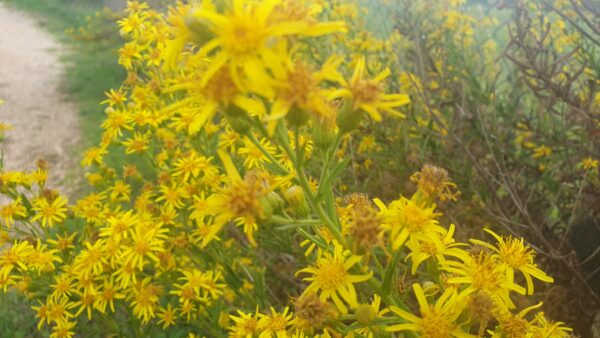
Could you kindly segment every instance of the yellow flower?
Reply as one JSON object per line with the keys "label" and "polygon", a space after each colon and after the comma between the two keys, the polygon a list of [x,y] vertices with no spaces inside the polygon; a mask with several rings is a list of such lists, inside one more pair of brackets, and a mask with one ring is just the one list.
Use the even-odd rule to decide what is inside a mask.
{"label": "yellow flower", "polygon": [[126,111],[109,108],[106,110],[107,117],[101,125],[101,127],[105,130],[105,134],[112,140],[116,139],[118,136],[122,136],[124,130],[132,130],[133,127],[131,125],[132,119],[131,114]]}
{"label": "yellow flower", "polygon": [[0,217],[4,220],[6,227],[11,228],[14,223],[14,217],[27,217],[25,206],[21,203],[21,197],[18,197],[15,201],[4,206],[0,210]]}
{"label": "yellow flower", "polygon": [[462,257],[463,262],[450,261],[440,262],[443,269],[456,275],[447,279],[447,283],[451,284],[466,285],[466,289],[464,289],[462,294],[467,295],[477,291],[480,291],[491,297],[499,308],[506,309],[511,309],[515,307],[514,303],[510,300],[510,292],[514,291],[525,296],[527,290],[508,279],[505,267],[495,256],[484,252],[480,252],[471,256]]}
{"label": "yellow flower", "polygon": [[161,185],[159,189],[160,189],[161,194],[156,200],[157,202],[164,201],[165,205],[173,207],[179,209],[184,207],[185,205],[184,201],[189,198],[189,194],[184,187],[174,183],[170,185]]}
{"label": "yellow flower", "polygon": [[251,83],[251,88],[258,93],[267,96],[272,96],[270,85],[273,81],[268,73],[269,69],[281,72],[283,57],[271,48],[278,38],[291,35],[303,35],[316,36],[344,30],[344,24],[310,24],[306,22],[294,20],[285,21],[281,20],[276,21],[270,20],[274,9],[281,1],[277,0],[271,0],[256,2],[245,0],[233,0],[230,7],[224,14],[218,13],[213,8],[199,8],[190,14],[209,29],[215,37],[202,46],[201,53],[207,55],[214,53],[209,67],[205,72],[201,81],[205,85],[223,66],[228,68],[232,78],[238,87],[243,90],[247,87],[241,84],[247,81]]}
{"label": "yellow flower", "polygon": [[259,314],[258,329],[260,331],[259,338],[282,338],[287,337],[287,328],[294,322],[292,319],[294,313],[289,313],[289,307],[285,307],[284,312],[279,313],[271,306],[271,314],[267,315]]}
{"label": "yellow flower", "polygon": [[165,330],[169,328],[171,326],[175,324],[177,318],[176,311],[177,310],[173,309],[171,304],[169,303],[166,308],[160,307],[157,316],[159,319],[157,323],[158,324],[162,324],[162,328]]}
{"label": "yellow flower", "polygon": [[257,244],[254,238],[254,234],[258,228],[258,221],[268,219],[271,215],[273,211],[273,207],[266,198],[271,188],[268,181],[257,178],[258,174],[253,177],[250,172],[242,181],[228,154],[220,153],[223,162],[228,174],[229,181],[228,185],[218,190],[208,201],[207,213],[214,215],[213,224],[220,228],[230,221],[234,220],[237,226],[241,225],[251,245],[256,246]]}
{"label": "yellow flower", "polygon": [[455,191],[456,189],[456,184],[451,181],[446,170],[432,165],[424,165],[421,170],[413,174],[410,178],[412,182],[416,183],[420,191],[431,200],[440,197],[440,200],[445,201],[446,199],[455,201],[456,197],[459,193]]}
{"label": "yellow flower", "polygon": [[134,42],[129,42],[122,47],[118,50],[119,58],[118,63],[126,69],[133,69],[133,62],[137,59],[141,59],[141,51],[143,47]]}
{"label": "yellow flower", "polygon": [[0,252],[0,275],[6,275],[12,271],[15,266],[25,271],[29,270],[27,265],[30,256],[34,253],[35,249],[29,242],[25,241],[15,241],[10,248],[4,248],[2,252]]}
{"label": "yellow flower", "polygon": [[55,262],[61,263],[62,259],[56,254],[59,251],[55,249],[47,249],[47,244],[43,244],[39,238],[38,240],[35,249],[28,258],[28,261],[30,269],[35,269],[39,272],[49,272],[55,270]]}
{"label": "yellow flower", "polygon": [[565,323],[561,322],[556,322],[548,321],[543,312],[540,312],[535,315],[534,321],[535,325],[532,329],[534,333],[533,337],[538,338],[567,338],[574,336],[570,333],[573,331],[571,328],[565,327]]}
{"label": "yellow flower", "polygon": [[408,241],[407,246],[411,252],[406,258],[410,258],[412,263],[411,269],[411,273],[415,274],[421,263],[433,256],[438,262],[443,262],[446,260],[445,256],[455,257],[461,259],[465,259],[470,254],[459,247],[468,245],[464,243],[456,243],[453,237],[455,229],[455,225],[451,224],[447,233],[443,235],[437,233],[427,241]]}
{"label": "yellow flower", "polygon": [[[13,130],[14,128],[12,124],[4,123],[0,122],[0,133],[3,133],[7,131]],[[0,138],[1,140],[1,136]]]}
{"label": "yellow flower", "polygon": [[137,318],[141,319],[143,324],[146,324],[150,319],[155,317],[155,309],[159,300],[159,291],[156,285],[151,283],[151,277],[146,278],[133,288],[133,298],[130,303],[133,308],[133,313]]}
{"label": "yellow flower", "polygon": [[83,311],[86,311],[88,320],[91,319],[92,313],[93,308],[94,310],[94,305],[96,301],[97,293],[92,285],[91,287],[86,288],[83,292],[79,291],[75,292],[79,297],[79,300],[73,303],[74,308],[75,307],[79,306],[79,310],[75,313],[75,317],[79,316]]}
{"label": "yellow flower", "polygon": [[121,89],[115,91],[114,89],[110,89],[109,91],[104,93],[107,97],[107,100],[101,102],[101,104],[103,104],[108,103],[110,107],[115,106],[119,106],[123,104],[127,99],[124,93]]}
{"label": "yellow flower", "polygon": [[139,132],[135,132],[133,138],[129,138],[121,143],[126,147],[126,153],[128,154],[137,153],[141,153],[147,150],[149,147],[150,133],[140,134]]}
{"label": "yellow flower", "polygon": [[36,215],[30,220],[33,222],[40,220],[42,227],[50,226],[51,228],[55,223],[60,223],[66,218],[67,206],[66,208],[67,200],[64,196],[58,196],[50,202],[47,198],[39,198],[34,201],[32,210],[36,211]]}
{"label": "yellow flower", "polygon": [[51,284],[50,286],[53,290],[52,294],[51,294],[50,298],[56,300],[66,297],[67,299],[71,294],[74,289],[72,284],[73,278],[68,274],[62,273],[64,274],[56,275],[54,276],[55,284]]}
{"label": "yellow flower", "polygon": [[70,235],[66,235],[56,234],[56,239],[48,239],[47,242],[55,247],[59,250],[61,251],[74,248],[73,241],[77,233],[73,233]]}
{"label": "yellow flower", "polygon": [[135,33],[139,33],[140,29],[142,25],[142,20],[139,15],[138,13],[132,13],[132,14],[125,18],[118,21],[118,24],[120,27],[121,32],[126,33],[134,32]]}
{"label": "yellow flower", "polygon": [[471,242],[490,249],[496,253],[501,262],[507,266],[506,271],[508,280],[514,282],[514,269],[519,270],[523,275],[526,281],[528,294],[532,296],[534,288],[532,276],[546,283],[552,283],[553,279],[540,270],[534,262],[535,251],[528,245],[524,244],[523,238],[515,238],[511,236],[505,237],[497,234],[488,228],[484,230],[492,235],[497,241],[497,247],[483,241],[471,239]]}
{"label": "yellow flower", "polygon": [[392,312],[408,322],[409,323],[397,324],[388,326],[386,330],[391,332],[404,331],[409,331],[418,332],[421,338],[448,338],[452,337],[467,338],[473,338],[475,337],[463,331],[455,322],[461,313],[464,306],[463,302],[454,289],[446,289],[434,305],[429,304],[420,285],[415,283],[413,286],[414,293],[419,305],[421,317],[418,317],[396,306],[390,306]]}
{"label": "yellow flower", "polygon": [[52,331],[50,335],[50,338],[70,338],[74,337],[75,333],[73,329],[75,328],[76,324],[76,322],[67,321],[65,320],[66,321],[61,321],[57,322],[55,326],[52,327]]}
{"label": "yellow flower", "polygon": [[109,217],[107,221],[106,220],[107,226],[100,229],[100,237],[108,237],[118,242],[122,239],[128,237],[128,230],[135,227],[139,221],[137,215],[132,214],[132,209],[124,213],[120,213],[114,216]]}
{"label": "yellow flower", "polygon": [[356,264],[360,262],[361,257],[353,255],[345,256],[343,252],[343,247],[339,245],[334,244],[333,253],[327,252],[319,252],[319,256],[313,266],[299,270],[297,274],[304,273],[308,273],[313,276],[303,278],[304,282],[309,280],[310,284],[304,292],[305,294],[318,293],[323,301],[331,299],[339,310],[343,313],[348,313],[347,303],[352,308],[356,308],[358,304],[356,291],[354,284],[366,281],[371,278],[372,272],[361,275],[352,275],[349,270]]}
{"label": "yellow flower", "polygon": [[104,314],[107,306],[108,305],[112,312],[115,313],[115,306],[114,304],[115,300],[123,299],[126,296],[119,292],[118,293],[118,289],[114,286],[114,281],[112,277],[110,277],[105,279],[103,284],[101,288],[98,292],[97,297],[95,301],[94,306],[98,311]]}
{"label": "yellow flower", "polygon": [[131,190],[131,186],[130,186],[125,182],[121,180],[117,180],[111,188],[109,188],[110,192],[110,197],[111,201],[118,202],[116,201],[124,202],[128,202],[130,198]]}
{"label": "yellow flower", "polygon": [[159,258],[155,255],[164,250],[163,244],[166,237],[164,233],[168,230],[158,228],[152,229],[148,229],[139,224],[134,229],[134,231],[130,231],[131,237],[131,244],[125,248],[119,258],[123,262],[128,263],[142,271],[146,262],[146,258],[149,258],[158,264]]}
{"label": "yellow flower", "polygon": [[173,176],[176,177],[182,176],[184,182],[186,182],[191,178],[195,178],[201,175],[208,177],[216,177],[218,171],[211,163],[213,157],[198,156],[197,152],[191,151],[181,158],[175,162]]}
{"label": "yellow flower", "polygon": [[361,56],[357,62],[351,80],[347,81],[340,77],[340,83],[344,88],[336,90],[330,93],[330,98],[347,98],[351,100],[352,110],[355,111],[360,109],[366,112],[376,121],[381,121],[382,117],[379,111],[384,111],[393,115],[403,118],[404,114],[398,112],[395,108],[408,104],[410,100],[407,94],[384,94],[381,82],[391,74],[390,70],[386,69],[377,75],[372,79],[365,79],[365,58]]}
{"label": "yellow flower", "polygon": [[298,60],[295,61],[287,60],[285,67],[286,71],[281,74],[277,74],[276,97],[271,107],[270,115],[264,120],[273,121],[291,114],[295,114],[299,116],[291,116],[291,120],[301,120],[300,116],[307,113],[320,120],[330,117],[333,118],[333,110],[330,103],[326,98],[326,91],[320,87],[320,83],[326,80],[335,80],[340,76],[336,69],[342,60],[336,57],[331,57],[324,64],[318,72],[314,70],[307,64]]}
{"label": "yellow flower", "polygon": [[262,152],[261,148],[265,150],[269,154],[273,155],[275,152],[275,147],[271,145],[267,139],[263,138],[260,141],[260,148],[249,140],[245,138],[245,146],[239,148],[238,153],[244,158],[244,167],[249,169],[256,168],[262,168],[266,164],[271,162],[268,156]]}
{"label": "yellow flower", "polygon": [[105,248],[103,240],[97,240],[92,244],[88,241],[84,242],[85,249],[81,250],[75,259],[74,265],[78,274],[81,276],[87,276],[92,275],[96,276],[100,275],[103,270],[103,266],[108,263],[108,262],[105,256]]}
{"label": "yellow flower", "polygon": [[69,301],[69,298],[64,297],[59,300],[47,299],[45,304],[40,302],[40,306],[33,306],[32,308],[37,312],[36,317],[40,318],[40,322],[38,324],[38,329],[40,329],[44,322],[52,323],[52,322],[57,324],[66,322],[75,316],[68,311],[77,305],[74,303]]}
{"label": "yellow flower", "polygon": [[258,331],[258,321],[257,316],[255,316],[250,313],[245,313],[237,309],[238,316],[230,315],[230,319],[236,324],[228,329],[230,330],[229,336],[233,338],[252,338]]}
{"label": "yellow flower", "polygon": [[599,165],[599,161],[594,159],[591,157],[585,157],[580,163],[581,167],[585,170],[590,170],[597,169]]}
{"label": "yellow flower", "polygon": [[445,235],[447,231],[439,225],[435,218],[440,214],[434,212],[435,205],[429,207],[421,206],[413,199],[408,199],[404,197],[400,197],[400,199],[392,201],[387,208],[381,200],[375,199],[374,201],[381,211],[379,213],[382,220],[382,229],[390,232],[393,251],[400,249],[407,239],[414,240],[428,241],[428,239],[437,234]]}
{"label": "yellow flower", "polygon": [[[492,338],[508,338],[537,337],[533,335],[534,326],[531,321],[526,320],[525,317],[531,311],[542,306],[541,302],[526,308],[517,314],[513,314],[509,312],[504,312],[498,315],[498,324],[495,331],[488,331],[491,335]],[[540,336],[544,338],[549,336]]]}
{"label": "yellow flower", "polygon": [[534,150],[533,158],[540,158],[550,156],[552,153],[552,149],[549,147],[542,145],[543,146],[536,147]]}

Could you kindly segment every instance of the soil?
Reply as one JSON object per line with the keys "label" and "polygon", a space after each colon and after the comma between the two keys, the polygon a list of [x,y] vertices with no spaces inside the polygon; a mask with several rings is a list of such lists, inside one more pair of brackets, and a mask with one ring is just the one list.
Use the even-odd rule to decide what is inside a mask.
{"label": "soil", "polygon": [[64,90],[65,71],[60,59],[62,47],[60,43],[38,25],[35,19],[26,13],[10,8],[0,2],[0,99],[4,99],[4,104],[0,106],[0,122],[12,124],[14,129],[5,133],[5,139],[0,146],[3,151],[4,170],[33,170],[37,159],[44,159],[50,167],[48,186],[61,189],[69,169],[78,166],[73,154],[74,147],[80,139],[80,133],[77,106],[69,101]]}

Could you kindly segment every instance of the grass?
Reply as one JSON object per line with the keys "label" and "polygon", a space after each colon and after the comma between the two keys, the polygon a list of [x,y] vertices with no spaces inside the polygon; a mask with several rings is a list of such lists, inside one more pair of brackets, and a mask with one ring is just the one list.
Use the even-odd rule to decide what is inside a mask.
{"label": "grass", "polygon": [[[95,21],[94,14],[102,9],[101,1],[97,0],[4,0],[9,6],[32,13],[42,27],[54,35],[57,40],[61,41],[68,50],[61,57],[65,65],[66,77],[65,90],[79,108],[82,141],[71,156],[78,161],[83,150],[89,146],[98,142],[101,136],[100,123],[104,117],[103,108],[99,102],[105,99],[104,92],[111,88],[117,88],[125,76],[125,72],[117,63],[117,49],[120,43],[117,26],[108,24],[104,26],[97,39],[77,39],[74,35],[65,33],[70,29],[88,26]],[[34,312],[23,297],[12,292],[6,293],[0,292],[0,337],[44,337],[49,335],[47,331],[38,332],[36,327],[37,323]],[[67,182],[74,181],[74,177],[80,177],[81,172],[75,169],[67,174]]]}
{"label": "grass", "polygon": [[36,326],[37,322],[33,310],[30,309],[28,304],[23,296],[14,292],[0,293],[0,337],[12,337],[16,338],[27,337],[43,337],[48,336],[48,332],[45,330],[38,332]]}

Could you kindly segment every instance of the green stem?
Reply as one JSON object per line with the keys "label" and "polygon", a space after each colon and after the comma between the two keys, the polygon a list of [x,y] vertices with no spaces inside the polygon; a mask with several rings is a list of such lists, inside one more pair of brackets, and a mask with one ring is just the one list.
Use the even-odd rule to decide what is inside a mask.
{"label": "green stem", "polygon": [[381,284],[375,277],[371,277],[367,282],[371,287],[382,299],[388,306],[394,305],[397,306],[397,304],[391,296],[390,298],[390,294],[384,293],[382,292],[381,288]]}
{"label": "green stem", "polygon": [[307,219],[301,219],[297,220],[280,216],[278,215],[274,215],[268,220],[271,222],[276,224],[285,225],[295,224],[300,225],[317,225],[323,223],[319,220]]}
{"label": "green stem", "polygon": [[301,186],[307,196],[307,200],[310,206],[316,211],[320,218],[324,221],[325,225],[335,238],[342,246],[347,247],[347,245],[344,239],[341,231],[333,221],[329,217],[323,208],[318,202],[314,194],[310,188],[310,186],[302,168],[296,168]]}
{"label": "green stem", "polygon": [[317,191],[316,195],[319,196],[321,195],[321,192],[324,186],[321,184],[324,180],[326,175],[328,174],[330,166],[333,161],[333,159],[335,156],[335,152],[339,146],[341,142],[341,140],[343,136],[340,132],[338,134],[335,141],[333,146],[329,148],[328,152],[326,154],[324,166],[323,166],[319,182],[320,183],[318,188]]}
{"label": "green stem", "polygon": [[280,142],[279,142],[281,146],[287,154],[292,160],[300,185],[307,198],[309,204],[312,209],[315,210],[327,228],[332,234],[337,241],[345,247],[347,246],[340,230],[332,220],[328,216],[316,199],[316,196],[310,188],[310,185],[302,167],[302,161],[296,157],[296,154],[291,147],[287,131],[284,125],[280,123],[276,132]]}
{"label": "green stem", "polygon": [[289,171],[285,168],[265,149],[251,132],[247,136],[250,141],[268,158],[270,162],[286,175],[288,175]]}

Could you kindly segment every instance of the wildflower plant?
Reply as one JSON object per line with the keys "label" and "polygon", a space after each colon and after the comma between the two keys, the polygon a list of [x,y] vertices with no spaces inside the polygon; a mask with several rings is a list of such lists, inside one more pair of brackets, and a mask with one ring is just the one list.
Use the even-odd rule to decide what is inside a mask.
{"label": "wildflower plant", "polygon": [[[346,141],[362,124],[401,119],[408,114],[409,94],[390,90],[389,69],[369,67],[362,55],[341,56],[341,43],[349,25],[335,18],[338,13],[316,1],[228,1],[176,2],[164,14],[136,1],[129,2],[127,16],[120,21],[121,33],[127,40],[119,52],[119,62],[128,73],[121,87],[108,92],[102,141],[86,152],[82,161],[92,192],[70,204],[60,193],[46,186],[47,167],[42,162],[30,172],[1,172],[1,193],[12,200],[1,209],[3,246],[0,255],[0,289],[20,291],[30,299],[41,327],[48,326],[53,337],[71,337],[89,320],[101,321],[111,333],[132,336],[153,335],[162,330],[173,336],[194,335],[216,337],[366,337],[407,335],[429,337],[568,337],[570,329],[530,309],[521,310],[516,306],[533,293],[535,283],[554,281],[535,264],[534,250],[521,239],[490,233],[497,242],[460,242],[454,238],[455,225],[447,225],[436,202],[457,199],[456,187],[443,169],[428,166],[413,176],[417,192],[387,201],[355,192],[343,195],[339,181],[350,160],[343,150],[353,147]],[[120,153],[126,155],[121,167],[112,167],[104,156]],[[514,322],[519,322],[519,335],[513,334]]]}

